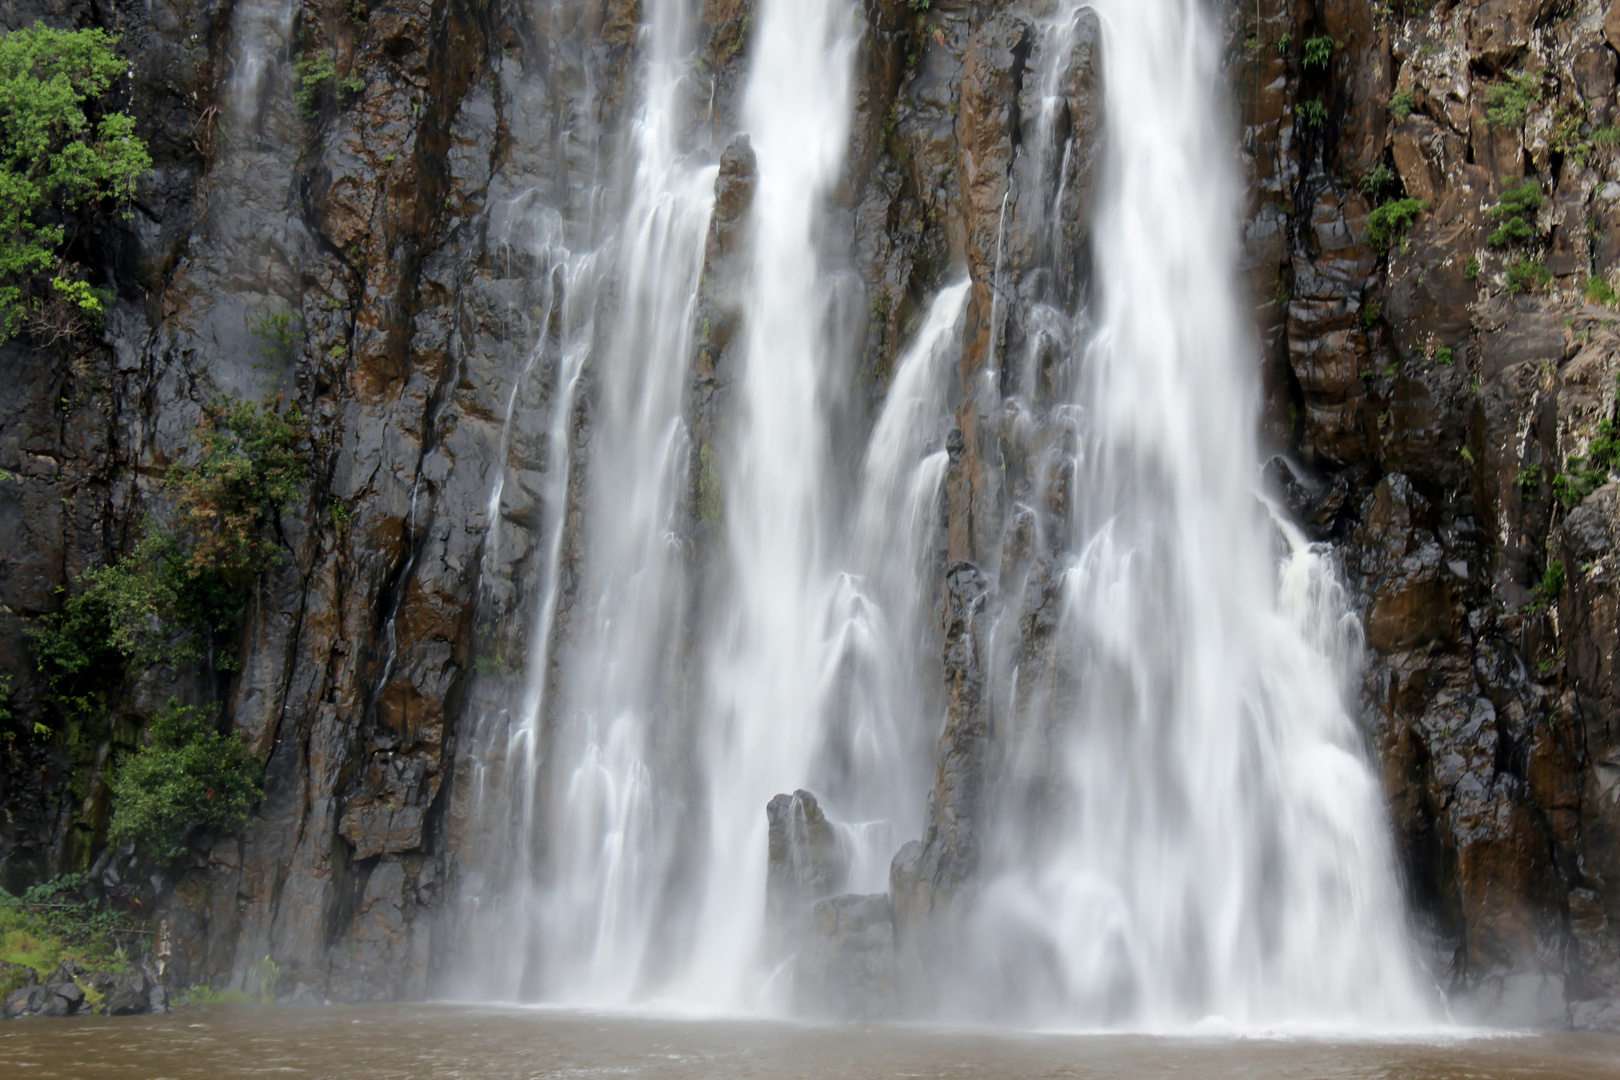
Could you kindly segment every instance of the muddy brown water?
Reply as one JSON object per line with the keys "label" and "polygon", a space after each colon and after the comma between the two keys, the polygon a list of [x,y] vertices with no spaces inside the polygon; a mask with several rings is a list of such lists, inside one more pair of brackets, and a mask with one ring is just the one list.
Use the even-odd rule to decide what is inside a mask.
{"label": "muddy brown water", "polygon": [[218,1007],[165,1016],[21,1021],[0,1025],[0,1079],[163,1080],[260,1078],[363,1080],[546,1080],[553,1078],[659,1078],[663,1080],[1046,1080],[1156,1080],[1160,1078],[1232,1080],[1614,1080],[1620,1077],[1620,1035],[1459,1036],[1397,1041],[1284,1038],[1008,1035],[904,1027],[816,1027],[756,1022],[694,1021],[452,1006],[384,1006],[317,1009]]}

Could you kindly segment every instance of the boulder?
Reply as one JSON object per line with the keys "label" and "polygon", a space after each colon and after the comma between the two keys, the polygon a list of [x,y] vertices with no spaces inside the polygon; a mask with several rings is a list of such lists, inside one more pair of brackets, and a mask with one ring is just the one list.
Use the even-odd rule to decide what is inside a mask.
{"label": "boulder", "polygon": [[138,971],[130,971],[114,976],[105,992],[102,1008],[103,1014],[111,1016],[141,1014],[153,1011],[149,984],[144,974]]}
{"label": "boulder", "polygon": [[[62,1015],[70,1015],[79,1011],[85,1002],[85,993],[75,982],[67,981],[48,984],[47,989],[56,1002],[60,1002],[63,1010]],[[52,1007],[56,1007],[53,1001]]]}
{"label": "boulder", "polygon": [[47,995],[46,988],[34,982],[15,991],[6,999],[4,1011],[7,1018],[13,1019],[38,1015],[45,1006]]}

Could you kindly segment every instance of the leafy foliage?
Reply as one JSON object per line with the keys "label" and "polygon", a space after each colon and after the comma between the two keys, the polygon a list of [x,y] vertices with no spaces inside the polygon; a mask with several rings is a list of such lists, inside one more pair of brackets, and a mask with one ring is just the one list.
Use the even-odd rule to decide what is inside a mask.
{"label": "leafy foliage", "polygon": [[92,715],[103,710],[107,695],[121,683],[125,671],[159,663],[182,664],[203,660],[214,635],[229,633],[241,622],[253,578],[280,558],[270,528],[281,508],[292,502],[306,478],[305,429],[297,409],[283,417],[275,409],[242,402],[218,402],[206,409],[199,431],[202,454],[196,466],[172,468],[165,483],[177,496],[177,530],[171,533],[150,525],[133,551],[115,563],[84,574],[79,591],[32,633],[35,653],[55,701],[69,712]]}
{"label": "leafy foliage", "polygon": [[1382,162],[1380,162],[1362,176],[1358,182],[1358,188],[1363,194],[1376,195],[1394,186],[1397,179],[1395,172]]}
{"label": "leafy foliage", "polygon": [[1410,89],[1400,91],[1393,95],[1388,104],[1388,110],[1398,118],[1403,120],[1409,117],[1416,108],[1416,101],[1414,92]]}
{"label": "leafy foliage", "polygon": [[1585,456],[1570,456],[1566,461],[1564,471],[1553,479],[1553,495],[1565,506],[1574,506],[1607,482],[1610,474],[1620,467],[1620,426],[1611,419],[1606,418],[1599,423],[1596,436],[1592,440]]}
{"label": "leafy foliage", "polygon": [[33,968],[42,975],[54,969],[65,957],[96,970],[118,972],[126,967],[116,936],[118,931],[130,929],[133,920],[100,903],[87,902],[81,893],[87,879],[81,874],[69,874],[52,879],[14,896],[0,889],[0,960]]}
{"label": "leafy foliage", "polygon": [[1536,239],[1540,235],[1534,224],[1535,216],[1545,201],[1538,182],[1532,178],[1517,185],[1506,186],[1497,205],[1489,210],[1490,215],[1501,222],[1486,240],[1494,247],[1506,247]]}
{"label": "leafy foliage", "polygon": [[101,316],[101,294],[79,279],[58,253],[67,232],[61,218],[106,198],[132,198],[137,178],[152,167],[144,142],[134,135],[135,120],[124,112],[101,110],[101,101],[126,66],[111,50],[117,39],[99,30],[62,31],[39,24],[0,36],[0,341],[12,336],[26,325],[75,332],[85,319]]}
{"label": "leafy foliage", "polygon": [[1605,277],[1594,274],[1588,278],[1584,290],[1585,299],[1590,303],[1608,307],[1620,307],[1620,296]]}
{"label": "leafy foliage", "polygon": [[1562,591],[1566,578],[1566,568],[1561,560],[1552,560],[1547,564],[1541,581],[1532,591],[1536,607],[1545,606],[1556,602]]}
{"label": "leafy foliage", "polygon": [[1506,287],[1509,294],[1530,293],[1538,291],[1551,282],[1551,274],[1539,260],[1526,257],[1521,257],[1509,262],[1506,272]]}
{"label": "leafy foliage", "polygon": [[268,311],[263,314],[248,318],[247,325],[248,331],[267,343],[258,350],[262,355],[272,358],[285,358],[291,355],[298,337],[294,328],[295,316],[289,311]]}
{"label": "leafy foliage", "polygon": [[347,77],[340,77],[337,72],[335,56],[330,50],[313,53],[301,53],[294,59],[294,74],[298,84],[294,92],[294,104],[307,119],[313,119],[319,115],[323,102],[340,91],[353,95],[361,93],[366,87],[365,79],[353,72]]}
{"label": "leafy foliage", "polygon": [[1511,73],[1507,81],[1492,88],[1487,97],[1487,120],[1494,127],[1518,128],[1522,126],[1530,109],[1539,104],[1542,98],[1542,87],[1540,77],[1520,71]]}
{"label": "leafy foliage", "polygon": [[1298,113],[1306,128],[1319,129],[1325,126],[1327,119],[1328,111],[1324,102],[1318,99],[1300,102]]}
{"label": "leafy foliage", "polygon": [[1307,69],[1314,68],[1325,70],[1329,67],[1336,43],[1330,35],[1318,35],[1305,40],[1303,48],[1302,67]]}
{"label": "leafy foliage", "polygon": [[1367,236],[1370,243],[1380,250],[1386,250],[1394,240],[1409,227],[1428,206],[1426,202],[1413,198],[1403,198],[1388,201],[1371,212],[1368,217]]}
{"label": "leafy foliage", "polygon": [[170,701],[168,709],[153,719],[148,730],[152,743],[119,763],[113,776],[113,820],[108,835],[115,840],[135,840],[159,859],[173,859],[185,854],[187,835],[196,825],[222,831],[236,830],[247,818],[249,809],[259,796],[262,767],[239,738],[215,731],[202,710]]}
{"label": "leafy foliage", "polygon": [[190,541],[186,567],[193,578],[216,576],[224,586],[239,589],[278,558],[275,542],[265,532],[279,511],[296,497],[306,478],[306,457],[301,445],[308,439],[301,413],[295,408],[284,417],[275,409],[239,401],[215,403],[206,410],[199,431],[203,458],[194,466],[172,468],[167,483],[178,495],[180,532]]}

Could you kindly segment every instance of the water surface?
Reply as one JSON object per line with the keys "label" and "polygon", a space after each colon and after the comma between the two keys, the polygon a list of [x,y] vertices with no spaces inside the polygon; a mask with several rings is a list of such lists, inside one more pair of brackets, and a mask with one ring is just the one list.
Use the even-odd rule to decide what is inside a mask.
{"label": "water surface", "polygon": [[762,1023],[641,1019],[591,1014],[437,1006],[312,1008],[211,1008],[168,1016],[26,1021],[0,1025],[0,1077],[148,1080],[232,1080],[255,1077],[361,1080],[543,1080],[580,1077],[655,1077],[661,1080],[925,1080],[1057,1078],[1124,1080],[1193,1077],[1209,1080],[1606,1080],[1620,1077],[1620,1037],[1597,1035],[1461,1038],[1390,1042],[1276,1038],[992,1035],[907,1027],[820,1027]]}

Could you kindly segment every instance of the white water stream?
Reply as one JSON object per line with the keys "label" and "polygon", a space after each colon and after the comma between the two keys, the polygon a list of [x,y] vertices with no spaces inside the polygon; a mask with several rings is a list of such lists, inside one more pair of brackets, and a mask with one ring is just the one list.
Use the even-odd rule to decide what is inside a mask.
{"label": "white water stream", "polygon": [[1053,1023],[1179,1024],[1215,1013],[1237,1023],[1417,1024],[1428,1015],[1407,946],[1379,786],[1348,708],[1360,644],[1323,557],[1257,500],[1258,351],[1239,300],[1237,228],[1241,191],[1222,90],[1221,35],[1198,0],[1095,0],[1102,25],[1109,144],[1097,211],[1095,333],[1070,374],[1074,548],[1063,568],[1055,648],[1063,678],[1030,704],[1009,758],[984,898],[975,914],[963,1002]]}
{"label": "white water stream", "polygon": [[[547,543],[527,686],[502,757],[507,882],[483,922],[480,955],[504,995],[607,1007],[645,1004],[708,1013],[758,1012],[780,1004],[765,953],[766,801],[805,786],[842,825],[852,862],[849,891],[883,892],[893,850],[923,832],[941,705],[934,550],[967,283],[941,289],[916,326],[855,469],[841,473],[829,439],[852,359],[840,344],[822,212],[845,165],[860,22],[851,0],[759,0],[742,119],[758,157],[736,383],[718,446],[725,507],[718,573],[696,574],[683,535],[691,451],[683,400],[715,173],[681,145],[692,6],[684,0],[648,0],[642,44],[646,74],[628,207],[602,270],[618,281],[618,317],[558,370],[598,386],[581,514],[582,560],[566,635],[557,628],[574,433],[572,388],[554,407]],[[1007,411],[1070,475],[1051,680],[1042,688],[1004,647],[991,691],[1006,712],[982,884],[937,996],[946,1014],[1064,1025],[1179,1026],[1215,1014],[1236,1022],[1400,1026],[1428,1016],[1407,942],[1377,782],[1349,708],[1360,643],[1324,556],[1257,498],[1257,351],[1239,300],[1236,248],[1240,185],[1223,101],[1220,31],[1198,0],[1095,0],[1103,22],[1109,161],[1095,216],[1095,279],[1089,311],[1034,310],[1031,333],[1063,344],[1055,401],[1036,403],[1032,359],[991,357],[1025,370]],[[1039,28],[1043,109],[1053,109],[1080,2],[1068,0]],[[1031,152],[1061,190],[1074,150],[1045,116]],[[1005,582],[997,640],[1018,635],[1020,582]],[[1064,212],[1058,191],[1033,190],[1039,223]]]}

